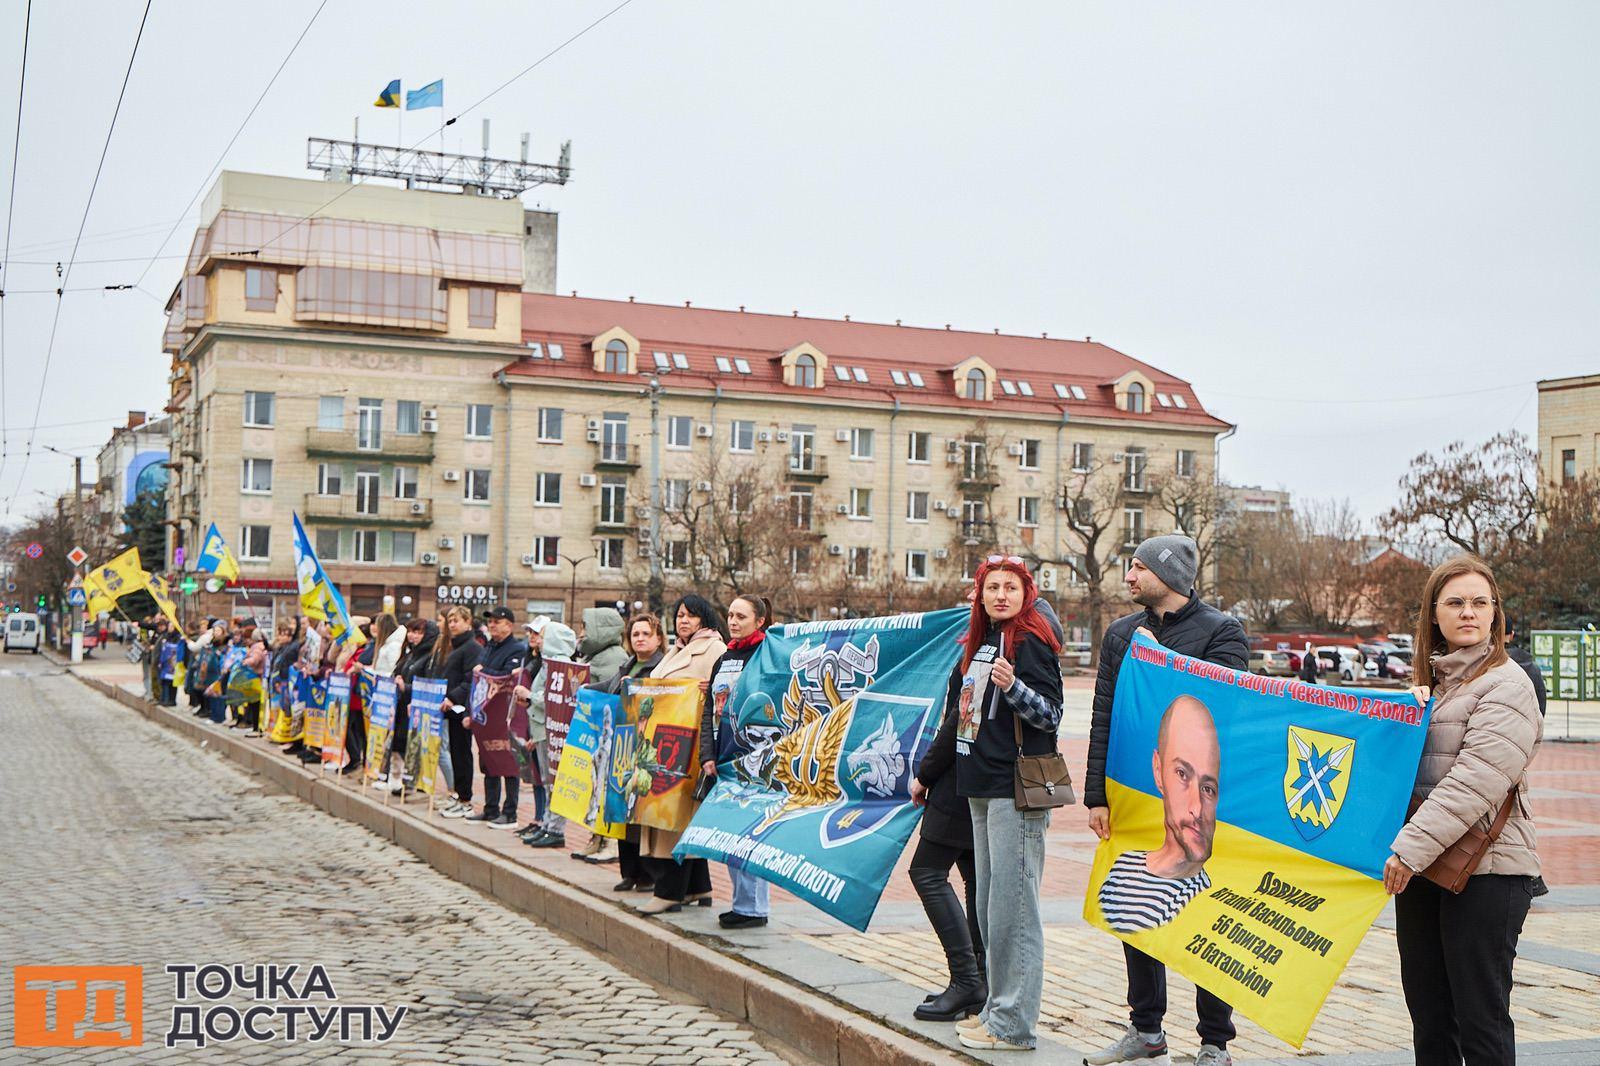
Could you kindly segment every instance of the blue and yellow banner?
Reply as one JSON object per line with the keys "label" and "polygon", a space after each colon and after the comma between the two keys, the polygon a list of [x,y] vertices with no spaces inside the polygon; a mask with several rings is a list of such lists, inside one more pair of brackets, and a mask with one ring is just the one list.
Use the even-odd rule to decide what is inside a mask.
{"label": "blue and yellow banner", "polygon": [[379,94],[373,106],[381,108],[397,108],[401,106],[401,79],[393,79],[388,84]]}
{"label": "blue and yellow banner", "polygon": [[622,701],[620,696],[601,692],[592,688],[580,688],[576,693],[572,718],[551,792],[550,807],[553,813],[583,825],[599,835],[620,838],[626,836],[626,825],[605,821],[606,786],[612,764],[614,717],[620,713]]}
{"label": "blue and yellow banner", "polygon": [[239,567],[236,559],[226,544],[214,522],[209,525],[202,542],[202,548],[196,559],[196,568],[202,572],[211,573],[228,582],[236,582],[239,575]]}
{"label": "blue and yellow banner", "polygon": [[343,599],[337,588],[328,578],[306,534],[297,513],[292,515],[293,529],[293,545],[297,584],[302,611],[310,619],[328,621],[335,642],[341,643],[350,638],[357,646],[366,642],[364,636],[353,627]]}
{"label": "blue and yellow banner", "polygon": [[1298,1047],[1348,960],[1387,901],[1381,869],[1405,816],[1426,730],[1426,712],[1408,692],[1331,688],[1233,670],[1170,651],[1141,635],[1132,643],[1121,665],[1113,707],[1106,773],[1112,835],[1096,851],[1084,907],[1085,919],[1180,972],[1274,1034]]}
{"label": "blue and yellow banner", "polygon": [[413,680],[410,708],[415,711],[420,743],[420,767],[415,776],[415,787],[420,791],[430,795],[434,794],[444,728],[442,704],[448,688],[444,680],[418,677]]}
{"label": "blue and yellow banner", "polygon": [[856,928],[865,930],[894,865],[921,815],[908,799],[914,770],[938,729],[949,676],[961,652],[956,640],[969,623],[970,611],[963,608],[923,614],[773,626],[722,708],[717,783],[683,834],[673,856],[700,856],[727,863],[781,887]]}

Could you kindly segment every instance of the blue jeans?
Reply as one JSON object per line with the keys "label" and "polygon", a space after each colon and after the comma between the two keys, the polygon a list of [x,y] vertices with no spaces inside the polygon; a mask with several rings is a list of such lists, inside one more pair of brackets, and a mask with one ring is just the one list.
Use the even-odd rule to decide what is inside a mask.
{"label": "blue jeans", "polygon": [[206,696],[206,704],[210,720],[215,723],[224,723],[227,706],[225,696]]}
{"label": "blue jeans", "polygon": [[730,866],[729,871],[732,884],[732,911],[741,915],[756,917],[767,917],[770,911],[770,883],[750,874],[741,869]]}
{"label": "blue jeans", "polygon": [[1008,1042],[1029,1047],[1037,1046],[1036,1026],[1041,1007],[1043,976],[1043,937],[1040,897],[1045,831],[1049,823],[1049,811],[1025,812],[1016,810],[1013,798],[970,798],[976,868],[978,921],[987,951],[988,999],[981,1016],[990,1033]]}

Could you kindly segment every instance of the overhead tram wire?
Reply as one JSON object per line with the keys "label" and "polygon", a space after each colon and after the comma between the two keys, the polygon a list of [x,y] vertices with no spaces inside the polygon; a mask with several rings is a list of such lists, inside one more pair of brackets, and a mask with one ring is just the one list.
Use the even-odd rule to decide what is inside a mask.
{"label": "overhead tram wire", "polygon": [[66,263],[62,276],[42,369],[39,390],[22,466],[16,487],[6,501],[6,514],[11,513],[16,497],[24,482],[34,449],[34,443],[48,380],[48,374],[58,331],[62,304],[79,245],[90,213],[123,102],[145,29],[153,0],[147,0],[144,8],[116,103],[71,253]]}
{"label": "overhead tram wire", "polygon": [[[515,75],[419,139],[403,151],[411,152],[522,78],[631,4],[634,0],[623,0],[621,2],[541,56]],[[274,244],[317,216],[364,182],[355,180],[353,176],[351,182],[338,193],[305,216],[298,219],[248,254],[261,254],[264,249]]]}
{"label": "overhead tram wire", "polygon": [[178,217],[158,245],[131,287],[137,288],[142,283],[157,260],[163,257],[161,253],[198,199],[205,191],[213,175],[219,170],[227,156],[291,59],[327,5],[328,0],[322,0],[305,25],[218,157],[206,174]]}
{"label": "overhead tram wire", "polygon": [[6,418],[5,361],[5,315],[4,290],[9,281],[10,255],[16,184],[20,146],[20,132],[22,123],[29,39],[31,30],[31,0],[26,1],[24,35],[19,83],[16,122],[13,145],[13,158],[7,212],[4,252],[4,258],[0,260],[0,480],[9,458],[7,443],[9,437]]}

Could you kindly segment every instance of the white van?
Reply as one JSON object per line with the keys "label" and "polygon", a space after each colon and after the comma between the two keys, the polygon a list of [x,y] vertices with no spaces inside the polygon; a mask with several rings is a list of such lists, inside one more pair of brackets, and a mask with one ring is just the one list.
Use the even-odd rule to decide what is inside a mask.
{"label": "white van", "polygon": [[4,649],[7,653],[17,650],[28,650],[35,654],[39,652],[42,634],[42,629],[38,615],[31,613],[16,613],[4,616]]}

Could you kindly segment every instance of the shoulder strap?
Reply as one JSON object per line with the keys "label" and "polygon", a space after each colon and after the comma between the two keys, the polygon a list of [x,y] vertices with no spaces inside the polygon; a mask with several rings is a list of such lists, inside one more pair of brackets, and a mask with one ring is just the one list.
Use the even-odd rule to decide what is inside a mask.
{"label": "shoulder strap", "polygon": [[1491,843],[1497,840],[1509,818],[1510,814],[1516,803],[1521,786],[1520,784],[1512,788],[1487,833],[1487,838]]}

